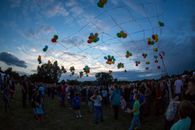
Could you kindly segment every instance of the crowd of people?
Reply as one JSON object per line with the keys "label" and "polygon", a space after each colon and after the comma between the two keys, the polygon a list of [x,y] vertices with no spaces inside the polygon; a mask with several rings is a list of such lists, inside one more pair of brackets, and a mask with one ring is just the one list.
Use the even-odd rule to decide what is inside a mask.
{"label": "crowd of people", "polygon": [[162,78],[158,80],[149,80],[137,82],[132,82],[129,84],[117,84],[115,83],[107,85],[99,85],[89,86],[73,85],[67,84],[64,80],[60,83],[50,84],[39,82],[32,82],[26,77],[19,81],[15,81],[11,76],[4,74],[5,75],[0,74],[0,83],[1,97],[4,104],[5,112],[9,112],[12,101],[16,93],[16,86],[20,87],[22,95],[21,98],[21,105],[24,109],[28,106],[26,105],[30,103],[33,111],[34,118],[39,121],[42,121],[45,114],[45,109],[44,102],[45,98],[54,99],[59,99],[59,106],[64,107],[67,103],[73,109],[74,115],[76,119],[83,118],[80,110],[82,106],[80,102],[85,102],[88,106],[89,110],[94,116],[94,123],[97,124],[101,123],[104,119],[103,111],[104,107],[103,106],[109,107],[112,106],[113,112],[113,117],[116,121],[120,119],[120,111],[131,114],[132,118],[129,130],[140,129],[142,128],[143,119],[148,117],[153,113],[157,116],[164,115],[165,119],[165,130],[191,130],[194,123],[195,117],[194,111],[195,103],[195,75],[182,75],[172,78]]}

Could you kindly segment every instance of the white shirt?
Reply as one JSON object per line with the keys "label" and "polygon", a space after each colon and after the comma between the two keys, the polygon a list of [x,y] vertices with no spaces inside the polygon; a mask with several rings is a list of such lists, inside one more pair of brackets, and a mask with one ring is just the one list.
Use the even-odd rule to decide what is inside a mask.
{"label": "white shirt", "polygon": [[175,94],[181,94],[181,91],[183,84],[182,80],[178,79],[177,79],[174,84],[175,88]]}

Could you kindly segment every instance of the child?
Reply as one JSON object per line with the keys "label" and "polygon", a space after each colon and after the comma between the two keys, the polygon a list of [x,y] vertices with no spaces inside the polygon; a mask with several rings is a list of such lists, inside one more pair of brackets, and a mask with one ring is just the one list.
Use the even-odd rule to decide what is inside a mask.
{"label": "child", "polygon": [[102,106],[101,101],[102,103],[102,98],[98,91],[97,90],[91,98],[90,98],[94,103],[94,110],[95,114],[94,112],[95,118],[95,123],[97,124],[100,122],[98,121],[103,121],[103,115]]}
{"label": "child", "polygon": [[180,120],[177,121],[171,128],[171,130],[190,130],[191,120],[189,117],[192,111],[193,107],[193,105],[188,101],[184,101],[186,100],[182,101],[179,107],[178,113],[179,115]]}
{"label": "child", "polygon": [[44,111],[42,105],[40,103],[36,103],[35,111],[37,119],[39,120],[37,121],[42,121],[43,119]]}
{"label": "child", "polygon": [[129,130],[135,130],[133,129],[137,127],[139,130],[141,128],[140,117],[139,116],[140,112],[139,108],[140,110],[140,105],[138,96],[136,93],[134,96],[134,100],[135,100],[133,105],[133,109],[128,111],[130,112],[128,113],[133,113],[133,118],[131,122],[131,126],[130,126]]}
{"label": "child", "polygon": [[42,121],[43,120],[44,110],[43,109],[41,97],[40,98],[39,92],[35,91],[32,98],[32,104],[34,115],[36,120]]}
{"label": "child", "polygon": [[72,103],[72,105],[74,110],[75,116],[77,119],[82,117],[80,111],[80,98],[78,93],[77,92],[73,98]]}

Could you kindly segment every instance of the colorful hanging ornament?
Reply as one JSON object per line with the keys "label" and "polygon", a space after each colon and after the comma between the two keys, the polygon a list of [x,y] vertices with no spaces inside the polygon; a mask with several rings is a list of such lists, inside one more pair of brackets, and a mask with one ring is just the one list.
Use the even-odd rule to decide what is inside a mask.
{"label": "colorful hanging ornament", "polygon": [[119,31],[121,32],[117,33],[117,37],[120,38],[125,38],[129,35],[123,31]]}
{"label": "colorful hanging ornament", "polygon": [[105,56],[104,59],[108,61],[105,62],[110,65],[113,64],[115,64],[115,60],[114,56],[108,55],[109,56]]}
{"label": "colorful hanging ornament", "polygon": [[43,52],[46,52],[48,50],[48,46],[46,44],[44,48],[43,47]]}
{"label": "colorful hanging ornament", "polygon": [[150,61],[146,61],[147,66],[149,63],[150,65]]}
{"label": "colorful hanging ornament", "polygon": [[79,73],[79,77],[82,78],[83,76],[83,71],[80,71]]}
{"label": "colorful hanging ornament", "polygon": [[90,67],[87,66],[86,65],[83,69],[86,74],[87,78],[88,76],[88,75],[90,72]]}
{"label": "colorful hanging ornament", "polygon": [[152,39],[156,42],[158,42],[158,35],[157,34],[153,34],[152,37]]}
{"label": "colorful hanging ornament", "polygon": [[120,62],[119,64],[118,62],[117,68],[119,69],[124,68],[124,64]]}
{"label": "colorful hanging ornament", "polygon": [[148,38],[147,41],[148,45],[154,45],[156,43],[150,38]]}
{"label": "colorful hanging ornament", "polygon": [[126,58],[128,58],[132,56],[132,53],[127,50],[126,53],[125,57],[126,55]]}
{"label": "colorful hanging ornament", "polygon": [[158,48],[153,48],[154,53],[155,52],[158,52]]}
{"label": "colorful hanging ornament", "polygon": [[98,7],[103,8],[104,6],[107,2],[107,0],[99,0],[99,2],[97,4]]}
{"label": "colorful hanging ornament", "polygon": [[145,60],[148,55],[147,54],[147,53],[143,53],[142,55]]}
{"label": "colorful hanging ornament", "polygon": [[164,23],[162,21],[158,21],[159,28],[160,27],[164,27]]}
{"label": "colorful hanging ornament", "polygon": [[159,53],[160,60],[161,59],[163,59],[165,55],[165,52],[163,51]]}
{"label": "colorful hanging ornament", "polygon": [[135,61],[136,66],[137,66],[142,62],[139,61]]}
{"label": "colorful hanging ornament", "polygon": [[100,34],[96,33],[94,34],[92,33],[91,32],[88,38],[88,41],[87,41],[89,44],[98,42],[99,41],[99,37],[97,36]]}
{"label": "colorful hanging ornament", "polygon": [[52,43],[56,43],[59,37],[57,36],[59,35],[54,35],[52,39],[51,40]]}

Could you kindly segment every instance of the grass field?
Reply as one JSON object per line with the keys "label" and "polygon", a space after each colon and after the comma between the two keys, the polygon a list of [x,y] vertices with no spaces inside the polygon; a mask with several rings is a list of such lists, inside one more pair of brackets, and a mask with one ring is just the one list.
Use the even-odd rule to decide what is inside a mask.
{"label": "grass field", "polygon": [[[11,104],[11,111],[8,113],[4,113],[3,105],[1,100],[0,107],[0,130],[128,130],[130,124],[131,118],[132,117],[128,114],[123,112],[120,113],[119,120],[114,120],[112,110],[109,106],[105,107],[104,108],[104,122],[101,123],[97,125],[94,124],[92,119],[93,117],[92,113],[89,112],[85,103],[82,104],[81,110],[83,117],[82,119],[75,119],[73,116],[73,112],[71,108],[67,104],[65,108],[60,107],[59,105],[59,101],[57,97],[56,96],[54,100],[46,98],[45,105],[46,110],[46,114],[43,121],[41,122],[36,121],[33,117],[32,110],[32,109],[29,104],[27,108],[26,109],[22,108],[20,89],[17,89],[17,91],[14,99]],[[163,130],[163,116],[157,117],[152,115],[149,117],[145,118],[142,125],[142,129],[145,130]]]}

